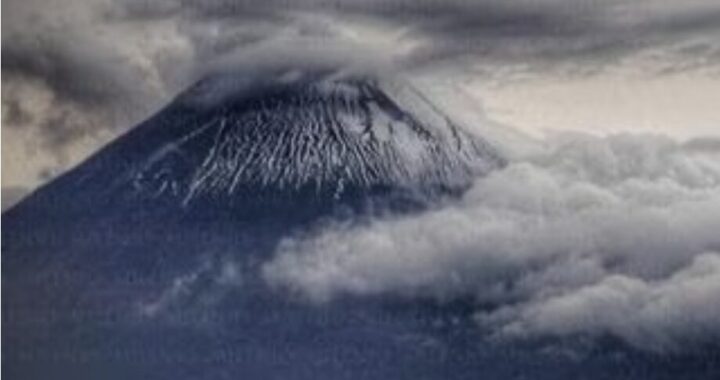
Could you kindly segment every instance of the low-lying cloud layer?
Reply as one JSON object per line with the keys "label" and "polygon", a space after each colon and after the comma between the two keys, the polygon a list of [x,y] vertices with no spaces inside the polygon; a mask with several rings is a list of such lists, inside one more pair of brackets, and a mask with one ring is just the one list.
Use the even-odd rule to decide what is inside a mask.
{"label": "low-lying cloud layer", "polygon": [[312,236],[284,241],[273,260],[264,265],[264,275],[269,284],[290,290],[318,303],[346,295],[369,296],[392,296],[446,300],[471,297],[478,305],[476,321],[499,338],[528,338],[549,336],[612,335],[642,349],[658,351],[681,350],[720,339],[720,214],[720,151],[716,140],[700,139],[683,144],[661,136],[634,135],[594,136],[575,134],[550,137],[538,153],[516,159],[507,167],[478,180],[472,189],[457,202],[410,217],[393,217],[358,226],[331,226]]}

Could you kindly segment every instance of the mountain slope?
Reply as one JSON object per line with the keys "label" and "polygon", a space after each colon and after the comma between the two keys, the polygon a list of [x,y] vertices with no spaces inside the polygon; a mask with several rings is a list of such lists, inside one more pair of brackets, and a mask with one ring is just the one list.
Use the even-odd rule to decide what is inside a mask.
{"label": "mountain slope", "polygon": [[[363,78],[314,78],[284,79],[262,84],[237,83],[233,77],[219,76],[204,80],[182,95],[166,109],[108,147],[53,185],[25,203],[44,203],[45,212],[59,202],[65,207],[74,206],[82,213],[86,211],[88,203],[120,204],[158,199],[162,202],[176,202],[178,208],[208,202],[225,207],[236,206],[241,211],[258,202],[281,201],[292,204],[298,201],[346,201],[356,197],[389,192],[419,195],[461,189],[476,177],[502,165],[503,159],[483,140],[460,129],[411,89],[399,87],[384,88],[376,81]],[[39,202],[44,197],[58,198]]]}
{"label": "mountain slope", "polygon": [[[38,191],[2,215],[2,317],[3,377],[10,379],[257,379],[454,379],[501,378],[573,379],[674,378],[673,365],[640,353],[620,351],[622,355],[590,355],[584,360],[535,348],[490,341],[475,323],[476,302],[459,300],[451,302],[403,297],[350,297],[325,304],[312,304],[273,288],[262,278],[261,267],[287,238],[307,234],[329,222],[338,227],[366,222],[369,217],[418,212],[463,191],[473,180],[504,165],[504,158],[481,138],[460,129],[413,89],[359,77],[290,74],[273,79],[252,80],[224,75],[207,78],[174,100],[170,105],[72,170]],[[684,361],[696,370],[684,378],[708,377],[702,362]],[[615,353],[616,341],[597,348]]]}
{"label": "mountain slope", "polygon": [[[3,214],[3,346],[10,348],[4,358],[4,375],[19,379],[52,377],[60,371],[76,378],[92,378],[99,370],[103,378],[179,378],[198,370],[206,378],[225,378],[227,371],[242,371],[252,378],[291,377],[317,378],[318,370],[326,369],[332,378],[355,377],[353,368],[380,375],[414,373],[415,353],[404,351],[403,341],[389,342],[414,331],[419,324],[389,317],[382,304],[350,303],[342,311],[308,308],[272,291],[260,276],[259,268],[285,237],[306,232],[329,218],[356,223],[371,213],[416,210],[462,190],[477,177],[503,165],[503,159],[480,138],[461,130],[413,90],[365,78],[318,75],[286,76],[271,80],[250,80],[222,74],[205,79],[175,99],[169,106]],[[372,370],[351,357],[357,348],[373,346],[378,361],[394,360]],[[322,357],[347,346],[348,361],[322,364]],[[185,358],[180,370],[159,358],[160,353]],[[274,350],[284,345],[295,350],[297,358],[277,357]],[[379,323],[368,336],[360,332],[371,319]],[[228,343],[239,358],[223,362]],[[325,341],[307,342],[308,331],[324,336]],[[406,370],[393,366],[402,356],[408,361]],[[319,313],[329,312],[332,320],[323,320]],[[149,357],[140,363],[134,355]],[[361,317],[348,326],[347,319]]]}

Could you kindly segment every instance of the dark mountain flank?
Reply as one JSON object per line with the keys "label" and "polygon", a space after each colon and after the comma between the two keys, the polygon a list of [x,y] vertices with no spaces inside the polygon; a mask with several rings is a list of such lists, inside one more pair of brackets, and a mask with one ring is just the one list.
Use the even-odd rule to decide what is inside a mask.
{"label": "dark mountain flank", "polygon": [[[573,379],[674,378],[675,362],[661,362],[649,355],[620,349],[621,355],[591,354],[582,360],[529,347],[489,341],[473,319],[476,303],[383,297],[352,297],[323,304],[311,304],[267,285],[260,271],[285,238],[307,235],[329,223],[362,224],[375,217],[406,217],[451,200],[478,178],[504,165],[504,159],[482,138],[462,129],[411,87],[358,76],[289,73],[275,78],[251,79],[229,74],[210,76],[183,93],[160,112],[105,147],[71,171],[43,187],[2,215],[2,317],[3,379],[315,379],[515,379],[532,372],[540,379]],[[703,362],[679,357],[686,379],[688,365],[702,375]],[[618,342],[608,342],[597,349],[615,353]]]}

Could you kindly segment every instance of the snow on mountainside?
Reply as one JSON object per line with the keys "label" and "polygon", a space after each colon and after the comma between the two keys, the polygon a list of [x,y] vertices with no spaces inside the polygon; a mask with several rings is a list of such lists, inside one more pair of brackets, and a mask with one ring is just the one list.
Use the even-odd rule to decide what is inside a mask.
{"label": "snow on mountainside", "polygon": [[[138,190],[156,195],[169,194],[180,197],[185,204],[200,196],[287,190],[311,189],[317,193],[339,197],[348,189],[364,191],[377,187],[423,188],[432,186],[451,187],[466,184],[469,179],[501,164],[501,159],[484,141],[459,129],[418,94],[407,88],[382,86],[376,81],[354,78],[326,78],[317,80],[299,79],[277,82],[270,86],[240,91],[208,106],[213,110],[195,123],[185,126],[174,138],[156,149],[135,171],[133,181]],[[179,101],[201,107],[208,107],[204,100],[213,95],[227,78],[208,79],[183,96]]]}
{"label": "snow on mountainside", "polygon": [[89,209],[116,207],[118,211],[137,201],[147,202],[143,208],[158,202],[183,208],[206,205],[247,207],[270,200],[296,203],[360,200],[389,193],[425,197],[448,191],[462,190],[476,177],[505,164],[501,155],[483,139],[460,128],[411,86],[364,77],[304,73],[257,79],[229,74],[216,74],[199,82],[158,113],[106,147],[62,178],[40,190],[21,204],[30,205],[44,213],[58,205],[63,206],[56,213],[67,214],[70,207],[84,214]]}

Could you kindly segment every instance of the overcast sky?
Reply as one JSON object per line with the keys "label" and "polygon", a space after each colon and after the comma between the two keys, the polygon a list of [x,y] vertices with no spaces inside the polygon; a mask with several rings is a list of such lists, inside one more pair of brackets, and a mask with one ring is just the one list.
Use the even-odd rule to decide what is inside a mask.
{"label": "overcast sky", "polygon": [[67,0],[5,0],[2,15],[2,187],[8,202],[62,172],[166,103],[183,88],[220,64],[329,59],[388,68],[427,82],[458,87],[471,101],[462,105],[483,112],[490,118],[532,133],[568,129],[604,133],[629,131],[662,133],[681,139],[720,133],[720,115],[715,104],[720,92],[720,0],[518,0],[441,0],[299,1]]}

